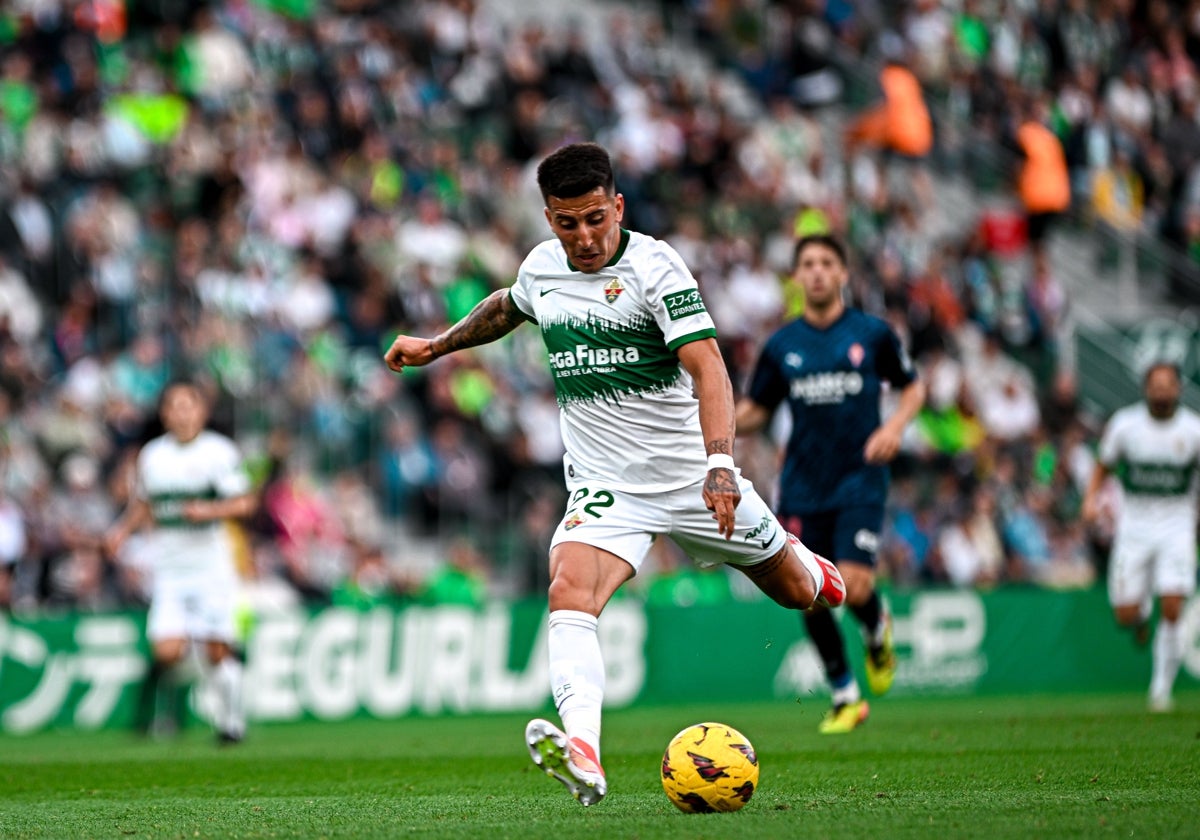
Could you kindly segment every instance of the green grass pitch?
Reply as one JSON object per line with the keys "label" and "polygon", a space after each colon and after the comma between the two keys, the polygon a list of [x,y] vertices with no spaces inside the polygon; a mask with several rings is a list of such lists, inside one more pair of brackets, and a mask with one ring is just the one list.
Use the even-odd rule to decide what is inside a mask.
{"label": "green grass pitch", "polygon": [[[529,762],[522,740],[525,715],[261,725],[237,748],[220,748],[198,727],[171,741],[145,741],[123,732],[55,733],[0,738],[0,838],[397,838],[756,838],[934,838],[1200,837],[1200,694],[1185,691],[1172,715],[1148,716],[1142,694],[878,700],[866,726],[849,736],[818,736],[815,731],[825,700],[746,704],[716,703],[614,711],[606,714],[604,761],[611,785],[607,800],[585,810]],[[658,775],[661,751],[676,730],[705,719],[735,725],[754,742],[761,762],[760,788],[742,812],[685,816],[662,793]]]}

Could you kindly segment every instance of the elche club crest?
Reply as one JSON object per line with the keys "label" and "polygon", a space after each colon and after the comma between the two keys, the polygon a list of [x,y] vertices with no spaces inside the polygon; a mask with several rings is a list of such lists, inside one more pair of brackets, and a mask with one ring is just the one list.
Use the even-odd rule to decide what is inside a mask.
{"label": "elche club crest", "polygon": [[580,514],[573,512],[564,521],[563,526],[565,530],[570,530],[582,524],[586,521]]}
{"label": "elche club crest", "polygon": [[606,301],[610,304],[615,302],[625,289],[618,278],[614,277],[604,286],[604,294]]}

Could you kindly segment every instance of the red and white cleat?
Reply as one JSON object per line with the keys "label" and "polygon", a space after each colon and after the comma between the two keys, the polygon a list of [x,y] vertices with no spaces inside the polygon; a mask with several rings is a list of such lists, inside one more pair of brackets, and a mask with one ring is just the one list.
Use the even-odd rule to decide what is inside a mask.
{"label": "red and white cleat", "polygon": [[833,608],[842,605],[845,599],[846,589],[844,581],[835,564],[823,557],[816,554],[803,545],[799,538],[789,532],[786,536],[803,562],[807,556],[822,570],[824,582],[810,608],[817,607]]}
{"label": "red and white cleat", "polygon": [[545,773],[561,782],[578,801],[585,806],[596,804],[603,799],[607,791],[606,779],[593,747],[579,738],[569,739],[557,726],[543,719],[533,719],[526,725],[526,741],[532,759]]}

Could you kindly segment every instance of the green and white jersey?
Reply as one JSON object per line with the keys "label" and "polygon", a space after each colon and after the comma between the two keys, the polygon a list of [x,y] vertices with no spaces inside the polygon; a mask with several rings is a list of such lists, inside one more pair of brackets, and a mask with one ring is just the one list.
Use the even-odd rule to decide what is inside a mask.
{"label": "green and white jersey", "polygon": [[216,432],[204,429],[194,440],[182,444],[172,435],[164,435],[147,442],[138,456],[136,494],[151,505],[156,529],[149,537],[148,552],[154,571],[191,571],[207,569],[217,573],[227,573],[233,569],[232,549],[224,522],[192,523],[182,517],[182,507],[185,502],[239,496],[250,491],[250,481],[242,466],[241,455],[232,440]]}
{"label": "green and white jersey", "polygon": [[1100,443],[1099,460],[1118,477],[1124,492],[1118,525],[1145,530],[1185,528],[1194,530],[1196,523],[1197,497],[1197,468],[1200,464],[1200,415],[1181,405],[1167,421],[1153,418],[1144,402],[1119,409],[1109,421]]}
{"label": "green and white jersey", "polygon": [[691,272],[673,248],[649,236],[622,230],[619,250],[604,268],[590,275],[573,269],[557,239],[541,243],[527,256],[509,293],[515,305],[541,329],[555,384],[569,482],[595,481],[629,492],[656,492],[678,488],[700,480],[706,473],[706,455],[692,379],[682,367],[674,351],[683,344],[717,335]]}

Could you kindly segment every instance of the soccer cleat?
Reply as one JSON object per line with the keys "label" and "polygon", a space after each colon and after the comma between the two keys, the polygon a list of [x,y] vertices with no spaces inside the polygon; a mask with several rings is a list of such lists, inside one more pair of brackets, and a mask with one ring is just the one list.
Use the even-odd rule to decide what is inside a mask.
{"label": "soccer cleat", "polygon": [[869,647],[865,661],[865,667],[868,685],[872,693],[877,696],[884,694],[891,688],[896,674],[897,664],[893,643],[892,620],[891,614],[888,610],[883,616],[884,630],[882,643],[877,647]]}
{"label": "soccer cleat", "polygon": [[846,734],[852,731],[867,720],[869,713],[868,703],[864,700],[837,705],[824,716],[818,728],[819,734]]}
{"label": "soccer cleat", "polygon": [[228,730],[222,730],[217,732],[216,738],[219,746],[231,746],[239,744],[244,740],[244,734]]}
{"label": "soccer cleat", "polygon": [[1166,714],[1174,711],[1174,703],[1171,695],[1154,694],[1152,693],[1149,698],[1148,705],[1148,711],[1153,714]]}
{"label": "soccer cleat", "polygon": [[556,779],[564,785],[576,800],[585,806],[594,805],[603,799],[607,791],[606,778],[592,746],[578,738],[569,739],[556,725],[542,719],[533,719],[527,725],[525,734],[527,744],[532,760],[548,775]]}
{"label": "soccer cleat", "polygon": [[808,609],[819,607],[833,608],[839,606],[844,602],[846,589],[844,581],[836,566],[831,562],[813,552],[803,545],[799,538],[787,531],[788,540],[794,548],[798,556],[802,557],[803,553],[807,553],[819,567],[823,574],[824,582],[816,597]]}

